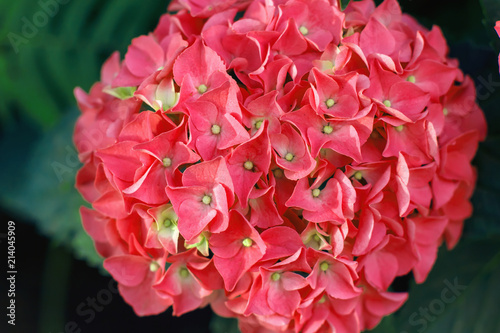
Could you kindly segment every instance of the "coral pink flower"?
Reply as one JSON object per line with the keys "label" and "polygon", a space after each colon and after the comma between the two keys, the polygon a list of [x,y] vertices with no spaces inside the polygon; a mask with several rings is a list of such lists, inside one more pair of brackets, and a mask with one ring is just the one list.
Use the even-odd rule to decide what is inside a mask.
{"label": "coral pink flower", "polygon": [[476,94],[475,88],[471,77],[466,77],[462,85],[457,86],[453,85],[443,99],[441,113],[444,118],[444,124],[439,139],[440,144],[444,144],[466,132],[474,131],[479,134],[480,140],[484,140],[487,131],[486,126],[486,121],[483,114],[474,102]]}
{"label": "coral pink flower", "polygon": [[305,106],[297,111],[288,113],[281,118],[288,121],[300,129],[303,136],[308,139],[311,147],[311,155],[316,157],[322,148],[329,148],[340,154],[350,157],[358,161],[362,160],[360,147],[371,131],[370,127],[371,123],[363,123],[363,121],[348,121],[326,120],[320,116],[309,106]]}
{"label": "coral pink flower", "polygon": [[232,181],[224,159],[220,157],[211,161],[200,163],[187,168],[183,174],[181,187],[175,187],[167,186],[166,193],[170,199],[175,211],[179,218],[178,224],[179,232],[186,240],[190,240],[197,236],[210,224],[209,231],[218,232],[225,230],[228,225],[228,207],[233,203],[233,194],[234,190]]}
{"label": "coral pink flower", "polygon": [[189,47],[181,53],[175,62],[173,69],[174,78],[177,84],[181,86],[180,95],[180,101],[184,101],[190,99],[196,99],[203,94],[220,86],[226,82],[234,82],[226,72],[226,68],[221,58],[211,49],[204,45],[202,41],[198,39]]}
{"label": "coral pink flower", "polygon": [[333,298],[324,293],[317,296],[313,295],[309,295],[306,299],[300,306],[298,310],[296,329],[302,332],[335,332],[352,333],[360,331],[360,325],[357,314],[353,311],[357,303],[356,299],[352,300],[342,300]]}
{"label": "coral pink flower", "polygon": [[[309,223],[306,228],[301,234],[302,241],[306,247],[310,247],[317,250],[324,250],[328,251],[332,250],[332,246],[327,242],[328,233],[320,228],[318,224],[314,223]],[[348,224],[342,224],[346,226]],[[335,233],[336,236],[338,233]],[[342,242],[344,241],[342,238]],[[334,253],[337,254],[339,253]]]}
{"label": "coral pink flower", "polygon": [[[171,264],[166,271],[162,279],[153,286],[162,298],[170,299],[173,303],[173,311],[177,316],[190,311],[200,306],[203,302],[205,298],[209,296],[212,292],[206,284],[196,276],[203,274],[203,270],[211,270],[210,261],[195,254],[194,249],[187,252],[170,257],[167,261]],[[207,277],[210,272],[204,272]]]}
{"label": "coral pink flower", "polygon": [[353,117],[358,113],[360,106],[356,89],[358,78],[357,74],[350,75],[345,77],[338,76],[334,77],[326,75],[315,69],[310,72],[312,73],[314,78],[316,86],[316,90],[311,90],[314,95],[314,104],[316,107],[319,114],[327,115],[333,117],[337,117],[349,119]]}
{"label": "coral pink flower", "polygon": [[302,271],[309,272],[310,268],[306,264],[302,255],[302,250],[289,258],[268,268],[260,268],[260,273],[254,282],[249,297],[249,301],[245,311],[246,314],[253,313],[260,316],[268,316],[277,315],[290,318],[300,303],[301,299],[299,290],[307,286],[308,284],[306,279],[293,271]]}
{"label": "coral pink flower", "polygon": [[363,269],[367,281],[372,285],[382,290],[386,290],[392,282],[396,276],[407,274],[413,265],[414,267],[418,258],[411,247],[407,246],[407,241],[403,238],[392,235],[386,235],[377,246],[369,253],[364,256],[359,260],[360,264],[359,269]]}
{"label": "coral pink flower", "polygon": [[86,207],[81,207],[80,212],[83,226],[85,230],[93,239],[97,252],[104,257],[108,257],[116,255],[121,255],[127,253],[128,249],[127,243],[121,238],[116,227],[116,221],[94,210],[92,210]]}
{"label": "coral pink flower", "polygon": [[120,189],[124,189],[133,184],[134,180],[135,171],[141,167],[140,156],[138,152],[133,151],[133,147],[138,143],[131,141],[123,141],[101,150],[96,153],[96,156],[101,160],[106,171],[106,175],[110,180],[114,184]]}
{"label": "coral pink flower", "polygon": [[280,134],[275,134],[271,136],[271,144],[274,149],[273,154],[277,165],[284,169],[284,173],[286,177],[292,180],[296,180],[304,177],[312,171],[316,164],[309,151],[304,141],[298,132],[290,125],[286,123],[282,125]]}
{"label": "coral pink flower", "polygon": [[371,286],[367,281],[361,281],[360,286],[364,292],[359,297],[362,301],[357,303],[355,311],[359,319],[360,326],[360,330],[374,328],[380,321],[382,317],[397,310],[405,302],[408,297],[408,293],[397,293],[384,291]]}
{"label": "coral pink flower", "polygon": [[223,278],[226,290],[232,291],[241,276],[265,254],[266,247],[258,233],[241,214],[236,211],[232,211],[229,218],[229,226],[224,232],[211,235],[209,240],[210,248],[214,254],[213,258],[215,266]]}
{"label": "coral pink flower", "polygon": [[429,100],[429,96],[415,84],[404,80],[394,73],[384,69],[378,60],[371,63],[371,70],[370,79],[371,85],[365,92],[366,96],[371,97],[380,109],[396,118],[405,122],[413,122],[425,116],[424,109]]}
{"label": "coral pink flower", "polygon": [[[323,222],[330,221],[341,224],[345,221],[344,213],[342,209],[343,198],[344,194],[340,183],[335,177],[328,180],[318,177],[312,185],[309,185],[307,179],[303,178],[299,180],[290,199],[286,202],[286,206],[302,208],[304,218],[313,222]],[[354,192],[353,188],[350,194]],[[336,175],[338,177],[341,172]]]}
{"label": "coral pink flower", "polygon": [[266,261],[286,258],[296,254],[303,246],[299,234],[293,228],[282,226],[278,226],[267,229],[260,235],[266,246],[266,252],[261,261]]}
{"label": "coral pink flower", "polygon": [[[147,203],[156,204],[164,202],[165,188],[167,184],[175,185],[175,174],[178,168],[184,164],[190,164],[198,161],[200,157],[186,146],[187,136],[185,124],[181,124],[179,127],[156,136],[153,140],[134,146],[134,150],[145,153],[149,157],[154,157],[151,159],[144,159],[143,165],[137,172],[140,177],[133,185],[123,191],[125,193],[140,199],[145,197],[152,198],[152,200],[141,200]],[[154,199],[155,197],[160,199]]]}
{"label": "coral pink flower", "polygon": [[146,237],[145,246],[149,248],[164,248],[169,254],[176,254],[178,251],[178,247],[179,231],[177,225],[178,221],[178,217],[173,210],[172,205],[167,205],[149,209],[148,212],[155,221],[150,223],[150,226]]}
{"label": "coral pink flower", "polygon": [[386,146],[383,152],[383,156],[388,157],[392,156],[397,157],[401,153],[405,154],[407,162],[411,166],[418,166],[427,164],[439,158],[438,156],[438,146],[436,133],[431,123],[422,120],[415,123],[396,126],[388,125],[386,130],[387,134],[387,141]]}
{"label": "coral pink flower", "polygon": [[[187,106],[190,115],[189,120],[189,129],[192,136],[191,146],[197,150],[203,159],[208,160],[217,156],[221,151],[246,141],[249,139],[248,133],[237,119],[226,110],[225,105],[219,105],[215,104],[211,101],[206,101],[199,99],[198,101],[189,103]],[[215,95],[223,93],[222,89],[228,89],[229,82],[226,86],[206,93]]]}
{"label": "coral pink flower", "polygon": [[443,64],[434,60],[429,60],[425,59],[418,63],[418,68],[406,70],[407,81],[414,83],[425,92],[429,93],[434,99],[447,93],[454,81],[460,77],[460,71],[455,67]]}
{"label": "coral pink flower", "polygon": [[247,128],[251,128],[251,133],[252,135],[259,130],[266,119],[268,122],[268,129],[270,133],[280,133],[280,124],[279,119],[283,114],[283,112],[278,104],[276,100],[277,94],[276,90],[269,93],[251,100],[243,109],[243,122]]}
{"label": "coral pink flower", "polygon": [[120,72],[113,82],[113,86],[138,86],[143,80],[163,67],[165,62],[165,54],[163,49],[152,36],[141,36],[134,39],[125,56],[124,66],[122,68]]}
{"label": "coral pink flower", "polygon": [[248,197],[252,189],[260,178],[267,175],[269,169],[271,158],[271,152],[267,130],[267,124],[264,124],[251,139],[243,143],[233,150],[227,161],[228,169],[234,184],[235,191],[244,209],[248,201]]}
{"label": "coral pink flower", "polygon": [[158,81],[157,80],[157,76],[153,75],[145,80],[139,87],[139,88],[134,94],[134,96],[141,99],[155,110],[167,110],[175,106],[178,100],[178,95],[175,91],[174,83],[172,78],[164,78]]}
{"label": "coral pink flower", "polygon": [[418,260],[418,262],[413,269],[415,280],[419,283],[424,282],[437,257],[437,253],[441,238],[448,221],[445,218],[417,217],[416,218],[407,218],[409,236],[413,243]]}
{"label": "coral pink flower", "polygon": [[[104,148],[116,142],[118,135],[125,123],[129,121],[133,114],[137,112],[140,107],[140,103],[136,101],[111,100],[108,102],[104,102],[111,96],[102,92],[102,85],[97,85],[92,88],[90,95],[86,95],[83,91],[75,89],[79,107],[82,109],[83,113],[76,123],[74,140],[76,146],[79,151],[79,157],[82,161],[89,162],[91,153],[95,152],[98,149]],[[103,96],[95,96],[98,94],[103,94]]]}
{"label": "coral pink flower", "polygon": [[[340,40],[342,27],[343,15],[336,6],[332,6],[326,1],[313,1],[311,2],[299,0],[293,0],[279,6],[281,14],[275,28],[279,31],[286,30],[281,37],[284,43],[290,43],[289,38],[301,38],[309,42],[321,51],[331,42],[338,44]],[[295,31],[293,37],[287,33],[291,28]]]}
{"label": "coral pink flower", "polygon": [[283,219],[279,213],[274,200],[275,188],[271,186],[261,189],[253,188],[249,195],[248,204],[250,208],[250,223],[254,226],[264,229],[283,224]]}
{"label": "coral pink flower", "polygon": [[357,263],[353,261],[348,260],[338,257],[336,258],[329,254],[321,251],[317,251],[310,248],[307,252],[308,261],[314,265],[312,273],[306,278],[313,289],[315,294],[319,294],[323,289],[329,296],[340,299],[349,299],[358,296],[362,291],[354,285],[354,282],[358,277],[356,270]]}
{"label": "coral pink flower", "polygon": [[135,250],[130,254],[109,257],[104,262],[104,266],[118,282],[120,292],[126,301],[133,306],[135,312],[139,315],[148,315],[161,313],[172,304],[172,299],[162,297],[151,287],[161,279],[164,273],[165,258],[161,257],[151,258],[138,243],[135,237],[131,237],[131,247]]}
{"label": "coral pink flower", "polygon": [[359,203],[361,207],[365,207],[361,211],[357,220],[357,226],[358,230],[352,251],[353,255],[360,255],[365,253],[379,243],[385,234],[386,228],[384,224],[380,222],[381,216],[378,205],[382,202],[384,197],[382,191],[387,185],[390,179],[391,170],[390,167],[384,164],[377,164],[373,165],[367,165],[355,171],[348,172],[348,176],[352,173],[356,184],[362,185],[357,180],[366,182],[367,184],[361,187],[355,186],[357,190],[357,194],[360,199]]}

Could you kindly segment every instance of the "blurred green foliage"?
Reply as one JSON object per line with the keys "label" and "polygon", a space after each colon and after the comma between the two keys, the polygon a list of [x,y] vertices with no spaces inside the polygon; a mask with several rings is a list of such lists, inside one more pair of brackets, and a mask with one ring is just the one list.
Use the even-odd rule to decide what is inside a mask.
{"label": "blurred green foliage", "polygon": [[[70,106],[74,105],[73,88],[80,85],[87,91],[93,82],[98,81],[100,68],[104,60],[115,50],[119,50],[123,55],[132,38],[149,32],[155,27],[161,14],[166,11],[167,1],[148,1],[146,6],[144,2],[132,0],[111,0],[107,1],[91,0],[18,0],[18,1],[0,1],[1,42],[0,55],[0,89],[4,94],[0,101],[0,117],[4,126],[13,120],[13,113],[22,118],[27,118],[46,130],[57,123]],[[68,2],[63,5],[58,2]]]}

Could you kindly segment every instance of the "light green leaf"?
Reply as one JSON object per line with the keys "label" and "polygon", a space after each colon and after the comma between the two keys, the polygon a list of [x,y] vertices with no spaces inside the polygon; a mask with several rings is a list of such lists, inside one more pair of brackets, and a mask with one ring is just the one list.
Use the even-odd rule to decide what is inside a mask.
{"label": "light green leaf", "polygon": [[126,99],[133,97],[135,90],[136,92],[136,87],[118,87],[116,88],[104,88],[103,91],[108,94],[115,97],[123,100]]}

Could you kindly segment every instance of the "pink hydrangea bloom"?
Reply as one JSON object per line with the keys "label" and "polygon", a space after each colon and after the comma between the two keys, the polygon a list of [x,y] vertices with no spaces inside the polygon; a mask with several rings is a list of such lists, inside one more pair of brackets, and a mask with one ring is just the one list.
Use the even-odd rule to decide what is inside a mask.
{"label": "pink hydrangea bloom", "polygon": [[[83,164],[77,175],[76,186],[93,208],[80,208],[83,227],[92,238],[106,268],[118,282],[120,293],[138,315],[154,315],[172,306],[176,316],[209,304],[218,315],[238,318],[242,332],[358,332],[375,327],[383,316],[393,313],[406,301],[408,294],[387,291],[395,278],[412,272],[417,283],[424,282],[436,259],[438,247],[445,242],[450,249],[459,241],[465,219],[472,214],[471,198],[477,175],[471,163],[479,144],[486,136],[485,118],[476,103],[473,82],[457,66],[457,61],[449,58],[447,44],[438,26],[429,31],[401,11],[397,0],[386,0],[377,8],[372,0],[351,1],[344,11],[337,0],[217,0],[176,0],[168,8],[176,13],[163,15],[153,33],[133,39],[122,61],[116,52],[103,65],[100,81],[87,93],[77,87],[74,92],[82,113],[75,127],[74,140]],[[500,22],[494,27],[500,35]]]}

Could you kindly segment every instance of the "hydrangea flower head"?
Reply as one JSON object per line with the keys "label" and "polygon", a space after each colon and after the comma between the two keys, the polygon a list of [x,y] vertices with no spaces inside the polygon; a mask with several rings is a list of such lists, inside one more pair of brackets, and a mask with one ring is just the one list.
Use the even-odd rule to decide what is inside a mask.
{"label": "hydrangea flower head", "polygon": [[459,241],[464,221],[472,212],[470,201],[477,175],[470,163],[486,133],[485,117],[476,103],[473,83],[457,66],[457,61],[448,57],[448,47],[438,26],[428,30],[402,12],[396,0],[386,0],[377,8],[372,0],[351,1],[344,11],[336,0],[229,0],[207,1],[176,0],[169,7],[175,13],[163,15],[153,33],[133,39],[123,60],[115,52],[102,67],[101,80],[87,93],[78,88],[74,91],[82,113],[75,127],[74,139],[84,165],[77,175],[77,188],[93,208],[81,208],[82,223],[104,260],[104,266],[118,282],[121,295],[139,316],[159,314],[172,305],[175,316],[209,305],[220,316],[238,318],[241,332],[358,332],[375,327],[383,317],[395,311],[407,300],[407,294],[388,291],[395,278],[412,272],[418,284],[425,280],[436,259],[438,247],[445,241],[450,249]]}

